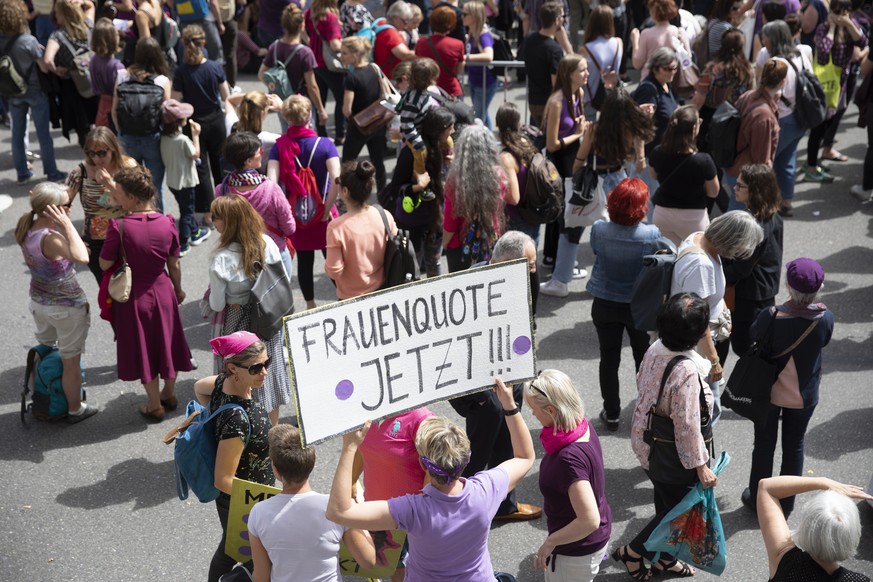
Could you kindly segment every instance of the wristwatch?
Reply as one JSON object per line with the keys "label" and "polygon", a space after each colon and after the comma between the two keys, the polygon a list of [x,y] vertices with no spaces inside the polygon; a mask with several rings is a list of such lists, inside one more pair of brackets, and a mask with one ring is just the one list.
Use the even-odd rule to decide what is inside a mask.
{"label": "wristwatch", "polygon": [[504,408],[504,416],[509,417],[507,416],[512,416],[517,414],[520,413],[520,407],[517,407],[511,410],[505,410]]}

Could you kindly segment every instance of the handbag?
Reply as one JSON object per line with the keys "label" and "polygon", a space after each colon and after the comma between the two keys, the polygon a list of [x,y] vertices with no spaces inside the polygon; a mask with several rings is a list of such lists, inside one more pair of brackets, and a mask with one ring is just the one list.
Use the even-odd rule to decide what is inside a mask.
{"label": "handbag", "polygon": [[347,71],[341,61],[339,54],[333,51],[328,41],[321,39],[322,47],[322,56],[326,67],[329,71],[341,73],[346,73]]}
{"label": "handbag", "polygon": [[817,57],[813,59],[813,72],[820,82],[825,95],[826,103],[828,109],[837,109],[839,104],[841,91],[841,81],[842,69],[833,63],[832,53],[829,57],[827,64],[823,65],[820,64]]}
{"label": "handbag", "polygon": [[381,86],[381,96],[379,100],[372,103],[352,117],[352,123],[364,137],[371,137],[383,131],[391,122],[396,115],[392,101],[399,99],[399,94],[390,82],[384,75],[381,69],[374,63],[370,64],[377,71],[379,82]]}
{"label": "handbag", "polygon": [[590,226],[598,220],[609,220],[607,209],[607,194],[604,189],[601,177],[596,170],[596,157],[592,166],[586,164],[571,177],[565,179],[565,194],[564,227],[570,228]]}
{"label": "handbag", "polygon": [[772,342],[772,329],[779,309],[775,307],[763,338],[763,345],[754,343],[744,355],[737,361],[720,398],[721,405],[752,421],[756,424],[765,422],[769,410],[771,389],[777,377],[777,365],[773,362],[793,351],[813,331],[819,320],[815,319],[800,337],[786,349],[772,357],[768,357],[763,346],[769,346]]}
{"label": "handbag", "polygon": [[[652,480],[664,483],[689,485],[698,480],[696,468],[688,469],[682,465],[676,445],[673,419],[659,415],[655,412],[661,400],[666,383],[675,366],[688,357],[683,355],[676,355],[668,364],[662,376],[658,398],[647,413],[647,425],[643,435],[643,441],[650,445],[648,474]],[[705,399],[703,384],[698,375],[700,386],[699,396],[700,416],[700,430],[707,448],[710,452],[710,457],[714,456],[712,429],[711,421]]]}
{"label": "handbag", "polygon": [[123,239],[123,230],[124,220],[123,218],[118,221],[120,243],[120,247],[122,256],[122,263],[111,276],[108,286],[108,292],[113,301],[120,303],[124,303],[128,301],[130,296],[132,281],[132,272],[127,262]]}
{"label": "handbag", "polygon": [[[699,482],[661,521],[644,543],[646,551],[666,553],[699,569],[720,576],[726,567],[727,557],[726,541],[713,487],[704,489]],[[730,457],[727,452],[722,452],[713,469],[713,473],[719,475],[730,462]]]}
{"label": "handbag", "polygon": [[675,35],[671,40],[678,59],[679,69],[675,75],[672,84],[673,93],[678,97],[685,99],[692,99],[699,79],[699,71],[697,67],[693,62],[691,57],[685,49],[683,44]]}

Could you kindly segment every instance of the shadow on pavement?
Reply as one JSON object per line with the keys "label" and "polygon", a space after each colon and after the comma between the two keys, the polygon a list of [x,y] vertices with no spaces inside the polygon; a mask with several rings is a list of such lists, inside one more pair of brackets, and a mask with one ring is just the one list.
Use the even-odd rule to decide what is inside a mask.
{"label": "shadow on pavement", "polygon": [[174,489],[167,485],[174,482],[174,469],[172,460],[161,463],[154,463],[142,458],[134,458],[110,467],[104,479],[91,485],[69,489],[59,495],[56,500],[60,504],[71,508],[98,509],[112,505],[128,503],[134,499],[134,511],[156,506],[176,497]]}
{"label": "shadow on pavement", "polygon": [[829,461],[837,461],[844,455],[869,449],[868,428],[873,422],[873,407],[843,411],[824,423],[819,424],[808,430],[805,439],[805,454],[814,458]]}

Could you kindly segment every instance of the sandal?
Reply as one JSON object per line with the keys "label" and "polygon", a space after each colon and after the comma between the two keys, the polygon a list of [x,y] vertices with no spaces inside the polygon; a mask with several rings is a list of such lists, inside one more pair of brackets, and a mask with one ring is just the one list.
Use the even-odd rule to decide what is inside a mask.
{"label": "sandal", "polygon": [[[653,572],[648,567],[644,565],[643,557],[639,556],[635,558],[629,555],[627,546],[622,546],[614,551],[611,556],[614,561],[623,563],[629,575],[635,580],[644,581],[649,579]],[[629,568],[629,564],[637,564],[637,567],[634,571]]]}
{"label": "sandal", "polygon": [[138,407],[139,413],[148,420],[152,422],[159,422],[163,420],[165,415],[165,411],[162,405],[154,410],[149,410],[147,404],[143,404]]}
{"label": "sandal", "polygon": [[835,150],[831,150],[828,155],[822,154],[821,159],[836,162],[847,162],[849,159],[849,157]]}
{"label": "sandal", "polygon": [[[687,564],[676,559],[673,559],[673,561],[666,564],[664,560],[660,560],[654,564],[653,571],[655,575],[669,574],[678,577],[690,577],[695,574],[695,570]],[[680,570],[673,570],[673,568],[679,566]]]}
{"label": "sandal", "polygon": [[160,399],[161,404],[163,408],[169,411],[173,411],[177,408],[178,404],[178,400],[174,395],[166,399]]}

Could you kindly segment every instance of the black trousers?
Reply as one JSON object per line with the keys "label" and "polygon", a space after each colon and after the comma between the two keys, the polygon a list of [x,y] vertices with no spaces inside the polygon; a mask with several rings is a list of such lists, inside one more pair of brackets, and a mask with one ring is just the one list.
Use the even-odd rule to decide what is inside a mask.
{"label": "black trousers", "polygon": [[[327,95],[328,89],[333,94],[335,105],[334,112],[335,132],[336,138],[345,138],[345,118],[342,113],[342,106],[344,95],[344,87],[345,75],[342,73],[331,71],[326,68],[317,68],[314,70],[317,83],[323,104],[327,104]],[[327,137],[327,131],[326,127],[316,123],[316,130],[319,136]]]}
{"label": "black trousers", "polygon": [[[315,251],[308,251],[296,250],[296,256],[298,281],[305,300],[311,302],[314,298],[314,269]],[[326,257],[326,250],[321,250],[322,255]]]}
{"label": "black trousers", "polygon": [[238,26],[235,20],[231,19],[223,23],[225,28],[224,34],[220,35],[224,60],[224,69],[228,83],[232,90],[236,85],[238,64],[237,57],[237,36]]}
{"label": "black trousers", "polygon": [[[208,582],[218,582],[221,576],[231,571],[236,563],[236,560],[228,556],[224,550],[226,542],[230,500],[230,496],[222,493],[215,501],[217,511],[222,529],[222,534],[220,543],[214,554],[210,564],[208,575]],[[253,566],[250,560],[244,564],[250,572],[253,571]]]}
{"label": "black trousers", "polygon": [[[449,401],[455,411],[466,419],[466,431],[471,444],[471,458],[463,473],[463,477],[469,477],[481,471],[492,468],[513,457],[511,438],[504,417],[502,406],[493,391],[488,391],[460,397]],[[509,492],[497,511],[497,516],[517,512],[514,490]],[[516,384],[513,388],[513,395],[517,405],[521,407],[523,400],[523,384]]]}
{"label": "black trousers", "polygon": [[723,341],[716,344],[716,349],[723,366],[731,346],[736,356],[741,356],[746,353],[751,345],[750,328],[761,311],[775,305],[775,298],[760,300],[753,300],[736,297],[734,308],[731,312],[732,322],[732,329],[729,341]]}
{"label": "black trousers", "polygon": [[369,157],[375,168],[375,172],[377,192],[381,191],[386,186],[386,171],[384,161],[387,149],[387,140],[385,130],[368,138],[362,135],[354,125],[350,123],[343,148],[342,161],[356,161],[365,144],[367,146]]}
{"label": "black trousers", "polygon": [[[654,487],[654,501],[656,513],[652,519],[636,536],[628,545],[637,554],[642,556],[649,561],[654,560],[655,552],[646,551],[644,544],[661,521],[685,496],[696,484],[696,482],[687,485],[663,483],[653,480],[649,477]],[[661,552],[660,560],[667,563],[671,562],[675,557],[665,552]]]}

